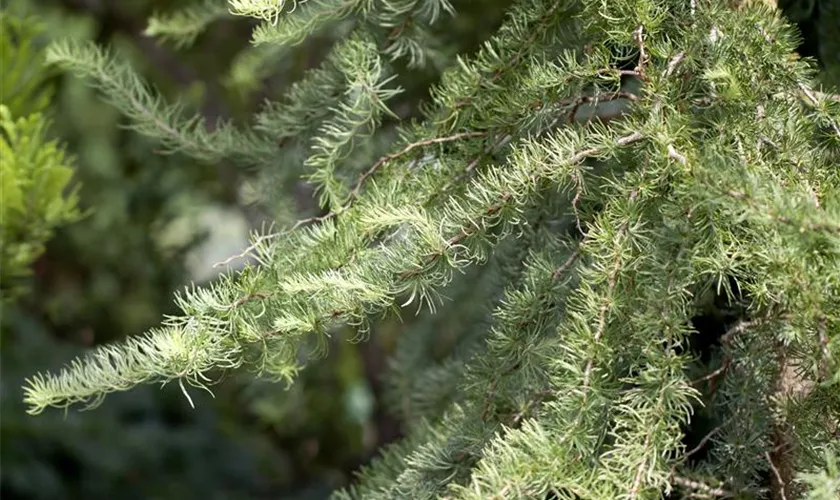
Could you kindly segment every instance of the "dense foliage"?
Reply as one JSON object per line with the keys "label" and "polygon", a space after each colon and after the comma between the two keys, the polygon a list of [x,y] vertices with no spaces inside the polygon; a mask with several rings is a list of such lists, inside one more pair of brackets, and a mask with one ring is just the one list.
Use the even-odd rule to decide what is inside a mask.
{"label": "dense foliage", "polygon": [[48,122],[42,113],[49,103],[51,89],[46,83],[49,73],[44,65],[42,52],[32,45],[35,36],[41,28],[34,19],[20,19],[0,11],[0,29],[3,33],[0,45],[3,67],[0,86],[3,90],[0,109],[0,218],[3,227],[0,236],[0,268],[3,297],[7,300],[17,293],[17,279],[29,272],[29,267],[44,250],[44,245],[56,227],[76,220],[79,216],[76,193],[64,194],[73,172],[69,159],[61,146],[47,137]]}
{"label": "dense foliage", "polygon": [[[405,424],[405,437],[389,446],[339,498],[659,498],[663,496],[835,498],[840,442],[840,100],[831,93],[833,62],[827,58],[820,88],[814,63],[794,55],[800,40],[768,2],[622,0],[614,2],[515,0],[504,6],[501,26],[458,24],[459,15],[471,20],[469,3],[440,0],[313,0],[293,2],[231,0],[229,13],[258,19],[250,48],[238,58],[228,83],[247,93],[271,61],[288,60],[300,47],[320,38],[328,43],[328,55],[248,121],[223,121],[209,128],[205,118],[150,87],[120,53],[91,43],[64,39],[48,47],[47,60],[86,79],[143,134],[165,149],[214,165],[231,163],[256,172],[252,193],[274,214],[278,230],[255,236],[244,267],[177,295],[179,311],[147,334],[97,348],[57,372],[31,376],[24,392],[31,413],[41,413],[47,406],[98,405],[106,394],[147,382],[176,381],[189,403],[222,372],[244,366],[295,385],[339,337],[368,343],[388,336],[393,313],[417,314],[399,334],[382,397]],[[197,41],[209,24],[230,14],[215,2],[199,2],[153,18],[145,31],[183,48]],[[321,211],[292,225],[294,212],[318,209],[294,197],[311,193]],[[833,17],[830,2],[809,3],[824,23]],[[472,37],[494,31],[474,53]]]}

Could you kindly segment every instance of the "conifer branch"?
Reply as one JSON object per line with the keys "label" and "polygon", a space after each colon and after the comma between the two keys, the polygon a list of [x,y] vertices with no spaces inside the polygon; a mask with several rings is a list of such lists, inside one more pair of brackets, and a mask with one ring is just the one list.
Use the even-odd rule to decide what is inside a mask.
{"label": "conifer branch", "polygon": [[[536,163],[537,170],[526,178],[500,175],[501,171],[484,178],[491,184],[477,180],[472,184],[483,193],[473,204],[476,213],[471,219],[487,219],[482,225],[447,218],[424,227],[460,227],[439,249],[421,253],[420,259],[411,254],[400,259],[411,267],[382,282],[353,285],[348,290],[335,281],[312,281],[302,276],[292,276],[277,285],[278,293],[259,292],[233,298],[229,290],[223,287],[190,293],[180,303],[185,312],[210,308],[217,311],[232,311],[256,299],[262,302],[296,296],[305,290],[310,298],[315,293],[324,293],[327,301],[316,316],[307,319],[286,315],[279,317],[268,332],[241,332],[239,338],[252,338],[257,341],[273,337],[291,337],[320,329],[313,325],[330,325],[342,320],[353,323],[362,319],[359,315],[368,306],[380,308],[393,301],[395,295],[409,289],[414,289],[413,295],[423,301],[430,290],[416,289],[417,283],[410,283],[425,269],[462,247],[465,240],[492,225],[492,219],[509,203],[522,203],[522,189],[531,190],[540,177],[561,175],[556,166]],[[28,382],[26,401],[33,406],[33,411],[42,411],[47,404],[64,405],[87,400],[93,395],[126,389],[133,381],[135,385],[158,377],[175,378],[182,373],[191,377],[190,381],[196,383],[203,372],[217,365],[228,366],[238,363],[219,353],[208,355],[207,342],[217,336],[214,332],[225,320],[214,316],[197,315],[176,320],[172,329],[156,332],[138,342],[115,348],[105,347],[100,351],[56,377],[40,375]],[[195,338],[196,348],[207,355],[200,365],[168,367],[168,358],[145,354],[146,350],[159,351],[169,338],[182,339],[184,328],[176,325],[189,325],[190,338]],[[579,163],[589,156],[606,154],[603,148],[586,148],[560,160],[566,167]],[[369,230],[391,226],[394,222],[383,220],[374,215],[360,221]],[[349,268],[342,275],[328,269],[320,279],[333,277],[349,284],[362,278],[349,274]],[[614,141],[615,146],[623,146],[642,140],[642,133],[634,132]],[[224,344],[233,354],[239,350],[229,341],[213,340],[220,349]],[[532,143],[530,154],[548,154],[548,149],[540,152],[541,146]],[[446,258],[448,265],[459,267],[469,263]],[[177,350],[172,361],[184,359],[188,351]],[[100,359],[113,359],[121,360],[110,369]],[[380,259],[391,260],[389,248],[380,251]],[[426,238],[421,232],[416,243],[422,249]],[[461,201],[451,201],[452,210],[460,206]],[[382,269],[393,269],[400,261],[387,265]],[[341,307],[342,302],[352,304],[351,308]],[[389,213],[394,208],[381,207]],[[114,377],[119,383],[112,382],[108,377]],[[527,162],[518,168],[528,168]],[[406,220],[399,214],[396,220]],[[369,209],[372,215],[379,210]],[[179,339],[176,345],[184,345]]]}
{"label": "conifer branch", "polygon": [[133,69],[108,52],[92,44],[66,41],[51,45],[47,52],[47,62],[56,64],[81,76],[91,78],[93,86],[102,90],[113,105],[132,120],[131,127],[144,135],[159,139],[168,152],[182,152],[201,160],[211,162],[229,158],[252,164],[259,163],[273,154],[276,147],[252,134],[238,131],[231,124],[221,123],[213,133],[207,130],[203,119],[198,116],[183,119],[181,106],[169,106],[145,84]]}
{"label": "conifer branch", "polygon": [[255,129],[275,138],[281,143],[288,139],[295,138],[307,132],[312,132],[331,115],[340,98],[346,91],[347,77],[339,69],[340,60],[346,52],[343,48],[346,42],[340,42],[328,55],[324,64],[308,71],[301,80],[293,84],[280,102],[269,102],[256,117]]}
{"label": "conifer branch", "polygon": [[448,136],[422,140],[411,143],[406,146],[400,151],[386,155],[380,158],[367,170],[361,174],[354,187],[344,202],[339,209],[331,211],[324,215],[307,218],[299,220],[294,226],[292,230],[304,225],[317,222],[318,223],[334,218],[349,209],[355,199],[358,198],[366,181],[370,178],[382,167],[389,162],[402,157],[410,153],[415,149],[448,142],[457,141],[466,138],[484,137],[486,132],[462,132]]}
{"label": "conifer branch", "polygon": [[329,25],[342,20],[365,9],[370,0],[308,0],[300,5],[299,11],[283,14],[284,2],[269,2],[266,7],[264,0],[231,0],[234,14],[254,16],[263,19],[267,22],[259,26],[253,32],[252,41],[254,45],[259,46],[265,44],[290,47],[300,44],[308,37],[323,30]]}
{"label": "conifer branch", "polygon": [[340,103],[333,118],[323,124],[313,146],[313,152],[303,164],[315,170],[307,176],[315,185],[322,205],[326,205],[333,211],[338,210],[342,203],[344,187],[336,175],[336,170],[340,161],[344,159],[358,138],[372,133],[379,123],[382,114],[392,114],[384,102],[401,92],[401,89],[389,89],[385,87],[393,78],[384,75],[384,70],[372,43],[361,40],[351,42],[342,47],[344,54],[339,59],[342,71],[348,79],[348,87],[345,100]]}
{"label": "conifer branch", "polygon": [[[606,329],[606,316],[611,306],[611,302],[616,286],[618,274],[621,269],[621,261],[618,254],[615,255],[612,268],[607,278],[607,287],[606,294],[599,309],[596,329],[593,338],[593,343],[597,346]],[[583,388],[588,390],[590,382],[590,378],[594,363],[594,358],[590,357],[586,364],[583,375]],[[626,234],[629,223],[629,221],[624,221],[620,227],[616,235],[615,242],[616,246],[620,246]],[[639,191],[633,190],[630,196],[630,203],[634,201]]]}
{"label": "conifer branch", "polygon": [[[486,421],[489,415],[490,407],[495,396],[496,390],[501,379],[505,377],[519,367],[515,365],[512,368],[508,369],[494,377],[485,398],[481,413],[481,420]],[[551,272],[551,280],[557,280],[569,270],[579,258],[581,254],[581,249],[577,248],[566,260],[563,264],[558,267]],[[536,402],[537,398],[530,398],[525,408],[516,414],[510,423],[517,426],[518,424],[530,408]],[[536,396],[543,396],[545,391],[539,391]],[[525,324],[519,324],[518,327],[525,327]]]}
{"label": "conifer branch", "polygon": [[797,226],[800,231],[814,231],[840,234],[840,225],[831,221],[825,221],[811,222],[807,220],[802,221],[798,221],[790,216],[777,214],[772,208],[763,205],[748,194],[740,191],[730,190],[726,194],[731,197],[744,202],[758,214],[763,214],[763,216],[784,225]]}
{"label": "conifer branch", "polygon": [[289,8],[290,13],[295,11],[299,4],[305,3],[309,0],[228,0],[231,12],[236,15],[248,16],[264,20],[272,24],[276,24],[281,15]]}
{"label": "conifer branch", "polygon": [[150,17],[143,33],[147,36],[156,37],[165,41],[171,41],[178,47],[185,47],[191,45],[200,34],[206,29],[208,25],[217,20],[226,17],[228,11],[225,0],[201,0],[200,3],[192,4],[164,14],[157,14]]}
{"label": "conifer branch", "polygon": [[406,57],[410,68],[423,66],[428,58],[429,42],[433,37],[428,28],[437,21],[443,11],[453,16],[455,12],[449,0],[403,0],[405,1],[383,2],[381,9],[371,10],[365,16],[367,22],[376,26],[391,29],[386,37],[382,48],[392,61]]}
{"label": "conifer branch", "polygon": [[778,469],[773,462],[769,452],[765,451],[764,456],[767,461],[770,468],[773,473],[774,477],[778,484],[778,489],[775,490],[778,494],[781,500],[787,500],[787,497],[785,493],[786,484],[781,475]]}
{"label": "conifer branch", "polygon": [[487,136],[485,132],[477,131],[473,132],[463,132],[444,137],[428,139],[414,142],[406,146],[400,151],[382,157],[361,175],[350,195],[348,201],[345,202],[345,207],[349,205],[353,199],[357,198],[361,192],[362,187],[365,181],[376,173],[376,171],[387,163],[398,158],[408,154],[415,149],[459,140],[466,138],[474,138]]}
{"label": "conifer branch", "polygon": [[[534,46],[539,37],[543,35],[546,28],[550,26],[550,21],[561,9],[563,1],[555,1],[538,16],[532,23],[536,26],[527,31],[523,31],[527,36],[516,51],[512,54],[501,65],[496,65],[490,77],[485,80],[480,79],[476,82],[489,88],[519,62]],[[470,105],[474,99],[468,94],[443,106],[447,113],[438,119],[438,123],[452,123],[451,127],[455,126],[453,121],[460,109]],[[528,17],[529,11],[524,13],[515,12],[511,14],[511,18]]]}

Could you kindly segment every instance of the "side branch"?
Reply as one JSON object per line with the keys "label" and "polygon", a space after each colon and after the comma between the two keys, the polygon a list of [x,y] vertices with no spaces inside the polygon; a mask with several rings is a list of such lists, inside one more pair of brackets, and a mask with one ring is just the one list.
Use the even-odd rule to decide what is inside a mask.
{"label": "side branch", "polygon": [[488,133],[476,131],[477,132],[464,132],[445,137],[436,138],[419,141],[409,144],[399,151],[382,157],[378,160],[366,171],[360,176],[353,189],[344,203],[339,209],[330,212],[324,215],[312,217],[300,220],[292,227],[292,230],[296,229],[301,226],[311,223],[319,223],[333,218],[349,209],[353,201],[358,198],[365,182],[387,163],[407,154],[418,148],[455,141],[466,138],[484,137]]}
{"label": "side branch", "polygon": [[[49,406],[65,406],[77,402],[98,403],[106,393],[127,389],[146,381],[182,378],[200,387],[203,374],[212,368],[237,366],[242,363],[243,342],[256,343],[272,337],[289,335],[290,341],[313,332],[314,325],[325,328],[361,320],[362,316],[394,303],[399,283],[415,275],[449,251],[457,251],[460,242],[479,231],[482,226],[474,223],[476,218],[491,218],[511,202],[522,202],[524,193],[532,193],[541,179],[558,176],[557,167],[577,164],[588,157],[602,152],[601,147],[589,147],[548,166],[529,165],[532,170],[524,176],[512,176],[488,194],[487,201],[476,201],[472,208],[480,214],[474,217],[465,212],[450,222],[462,228],[445,242],[442,249],[429,253],[424,252],[421,241],[416,242],[420,255],[407,255],[399,267],[412,269],[395,275],[383,276],[381,281],[364,286],[365,290],[374,289],[380,291],[372,298],[357,289],[348,290],[348,295],[324,304],[319,313],[300,322],[293,318],[283,326],[273,325],[269,331],[250,332],[247,342],[220,325],[221,318],[212,313],[175,318],[164,330],[154,331],[136,341],[99,348],[84,358],[76,361],[58,375],[46,374],[27,380],[25,400],[32,412],[38,412]],[[252,290],[226,307],[214,307],[215,310],[231,311],[246,304],[276,299],[288,283],[282,280],[272,287],[272,291]],[[613,145],[626,145],[643,139],[643,133],[635,132],[614,141]],[[362,276],[348,274],[345,278],[361,282]],[[430,226],[447,225],[444,218]],[[384,258],[388,253],[387,249],[379,256]],[[332,285],[324,283],[323,287],[328,290]],[[326,272],[335,273],[335,269]]]}
{"label": "side branch", "polygon": [[[598,325],[593,340],[595,344],[599,343],[606,329],[606,316],[609,310],[611,300],[617,283],[618,274],[621,269],[621,264],[620,259],[617,255],[614,260],[613,267],[608,278],[608,284],[607,295],[599,310],[598,317]],[[586,365],[583,378],[583,387],[589,389],[591,373],[594,366],[594,358],[590,357]],[[616,239],[618,244],[625,237],[629,221],[625,220],[620,227]],[[630,201],[634,201],[638,193],[635,189],[631,192]]]}

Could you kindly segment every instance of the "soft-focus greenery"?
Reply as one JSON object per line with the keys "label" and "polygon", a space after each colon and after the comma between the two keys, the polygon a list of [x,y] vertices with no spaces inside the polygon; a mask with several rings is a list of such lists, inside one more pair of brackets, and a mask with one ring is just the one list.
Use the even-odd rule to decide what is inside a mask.
{"label": "soft-focus greenery", "polygon": [[65,195],[73,171],[70,160],[60,144],[48,137],[48,122],[43,113],[48,105],[53,89],[47,83],[50,73],[43,60],[43,50],[38,49],[35,39],[42,28],[35,18],[19,18],[0,11],[0,58],[2,65],[0,76],[0,188],[0,292],[5,300],[11,300],[19,291],[15,286],[18,278],[27,274],[32,263],[44,251],[44,245],[56,227],[76,220],[80,217],[75,190]]}
{"label": "soft-focus greenery", "polygon": [[840,28],[840,2],[833,0],[779,0],[778,5],[789,19],[797,24],[803,35],[803,42],[802,51],[807,55],[815,57],[819,60],[823,68],[820,78],[824,84],[840,88],[840,37],[837,32]]}

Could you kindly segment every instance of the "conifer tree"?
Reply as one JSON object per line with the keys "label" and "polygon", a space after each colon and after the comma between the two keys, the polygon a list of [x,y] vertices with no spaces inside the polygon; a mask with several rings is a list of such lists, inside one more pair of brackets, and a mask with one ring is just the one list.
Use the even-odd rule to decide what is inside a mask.
{"label": "conifer tree", "polygon": [[[815,65],[794,55],[798,36],[769,2],[717,0],[511,1],[501,24],[475,53],[450,54],[439,26],[469,3],[444,0],[234,0],[190,3],[181,11],[158,15],[147,31],[185,45],[219,16],[246,16],[259,20],[251,42],[273,58],[322,33],[340,33],[327,58],[246,124],[222,123],[211,131],[176,103],[168,103],[106,48],[67,42],[50,47],[48,60],[89,80],[144,133],[171,150],[211,163],[225,160],[277,174],[280,187],[301,176],[313,187],[321,212],[277,232],[255,235],[245,269],[175,297],[183,314],[167,318],[159,328],[120,344],[102,346],[55,373],[38,373],[23,390],[32,414],[51,406],[96,405],[107,394],[143,383],[176,380],[190,399],[188,386],[207,388],[219,371],[247,367],[288,384],[343,326],[363,342],[383,315],[418,313],[419,317],[401,334],[387,379],[392,410],[406,423],[406,438],[388,446],[338,498],[837,498],[840,469],[840,101],[816,85]],[[424,99],[405,97],[418,71],[443,71]],[[460,325],[441,348],[443,324]]]}

